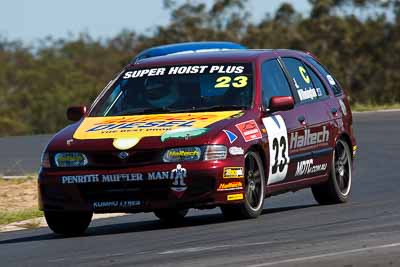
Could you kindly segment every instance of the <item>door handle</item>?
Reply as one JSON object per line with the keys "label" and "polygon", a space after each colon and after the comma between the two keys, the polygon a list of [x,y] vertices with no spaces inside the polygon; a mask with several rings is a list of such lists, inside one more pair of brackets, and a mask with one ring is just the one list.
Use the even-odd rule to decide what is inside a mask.
{"label": "door handle", "polygon": [[304,115],[301,115],[297,117],[298,121],[302,124],[305,124],[305,121],[306,119]]}

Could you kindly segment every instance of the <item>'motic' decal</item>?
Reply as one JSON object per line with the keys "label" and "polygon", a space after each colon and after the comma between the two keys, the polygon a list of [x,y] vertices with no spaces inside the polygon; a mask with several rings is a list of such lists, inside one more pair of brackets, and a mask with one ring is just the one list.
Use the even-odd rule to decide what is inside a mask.
{"label": "'motic' decal", "polygon": [[86,117],[74,134],[74,139],[96,139],[119,138],[130,138],[134,137],[139,139],[148,136],[161,136],[166,132],[174,129],[191,127],[202,128],[216,122],[230,117],[236,115],[240,111],[227,111],[223,112],[203,112],[187,114],[188,113],[168,114],[159,114],[145,115],[125,116],[103,117]]}

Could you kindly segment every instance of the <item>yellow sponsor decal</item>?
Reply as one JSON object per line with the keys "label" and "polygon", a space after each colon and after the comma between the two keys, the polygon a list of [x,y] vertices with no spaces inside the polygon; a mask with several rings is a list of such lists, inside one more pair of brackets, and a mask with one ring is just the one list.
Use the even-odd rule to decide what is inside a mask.
{"label": "yellow sponsor decal", "polygon": [[74,134],[74,139],[101,139],[136,138],[139,140],[144,137],[153,136],[160,136],[168,131],[180,128],[188,127],[201,128],[206,127],[211,124],[238,114],[241,111],[224,111],[222,112],[210,112],[188,113],[162,114],[141,115],[129,116],[97,117],[89,117],[85,118]]}
{"label": "yellow sponsor decal", "polygon": [[225,167],[223,171],[223,178],[229,179],[230,178],[244,178],[244,174],[243,169],[242,167]]}
{"label": "yellow sponsor decal", "polygon": [[227,199],[228,201],[241,200],[243,199],[243,194],[241,193],[237,194],[235,194],[227,195]]}
{"label": "yellow sponsor decal", "polygon": [[195,150],[193,151],[186,151],[183,150],[179,151],[168,151],[168,156],[171,157],[193,157],[200,156],[200,152]]}
{"label": "yellow sponsor decal", "polygon": [[239,182],[234,182],[224,183],[220,184],[217,190],[217,191],[221,191],[238,190],[243,189],[243,185],[242,182],[241,182],[237,181]]}
{"label": "yellow sponsor decal", "polygon": [[306,69],[302,66],[299,66],[299,71],[304,81],[308,84],[311,82],[310,78],[307,73]]}

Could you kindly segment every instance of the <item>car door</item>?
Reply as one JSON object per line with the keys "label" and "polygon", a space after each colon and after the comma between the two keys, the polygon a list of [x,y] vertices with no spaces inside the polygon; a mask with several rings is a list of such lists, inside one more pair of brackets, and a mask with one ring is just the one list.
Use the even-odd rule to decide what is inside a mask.
{"label": "car door", "polygon": [[298,99],[298,103],[296,103],[296,109],[303,107],[305,128],[294,132],[290,137],[290,151],[296,156],[292,158],[297,164],[293,179],[299,179],[320,176],[327,174],[332,151],[330,143],[332,139],[334,126],[332,120],[334,115],[329,109],[329,95],[324,85],[313,69],[312,69],[299,58],[287,57],[283,57],[282,60],[294,83]]}
{"label": "car door", "polygon": [[[300,106],[292,110],[267,113],[262,120],[267,131],[269,150],[269,160],[266,172],[268,176],[267,185],[283,183],[292,180],[295,170],[296,162],[292,160],[295,151],[289,149],[289,137],[297,132],[304,131],[305,127],[304,120],[304,107]],[[276,59],[271,59],[263,62],[261,66],[262,82],[262,101],[264,109],[268,110],[269,102],[273,96],[293,96],[293,91],[291,88],[287,75],[282,68],[281,63]]]}

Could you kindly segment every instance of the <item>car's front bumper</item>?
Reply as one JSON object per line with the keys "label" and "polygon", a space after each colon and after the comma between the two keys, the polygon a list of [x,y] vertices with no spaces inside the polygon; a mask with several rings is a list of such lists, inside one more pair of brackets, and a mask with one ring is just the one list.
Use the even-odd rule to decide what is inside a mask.
{"label": "car's front bumper", "polygon": [[[74,170],[62,169],[56,170],[42,169],[39,174],[39,205],[42,210],[87,211],[101,212],[140,212],[168,208],[205,208],[242,201],[243,189],[232,187],[232,183],[244,186],[244,178],[224,178],[224,168],[237,167],[244,167],[243,157],[237,157],[221,161],[213,161],[183,162],[180,167],[175,163],[167,163],[140,167],[111,169],[96,169]],[[228,185],[228,188],[220,188],[221,184]]]}

